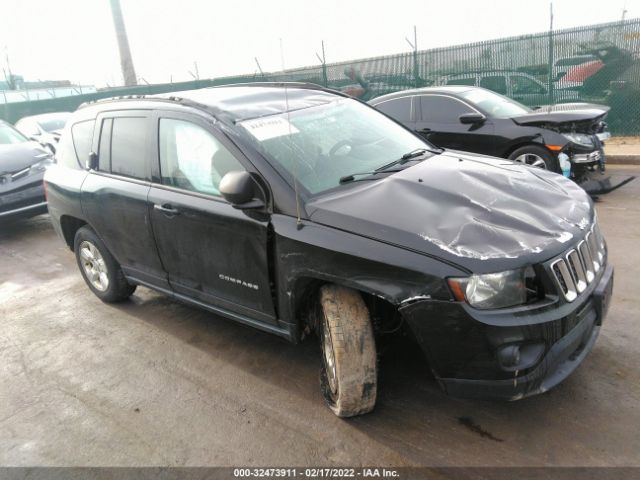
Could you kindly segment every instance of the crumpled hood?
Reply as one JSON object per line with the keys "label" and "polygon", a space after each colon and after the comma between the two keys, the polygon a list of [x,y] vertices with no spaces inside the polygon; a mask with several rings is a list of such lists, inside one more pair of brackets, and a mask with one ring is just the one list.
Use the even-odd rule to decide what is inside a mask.
{"label": "crumpled hood", "polygon": [[49,155],[37,142],[24,142],[15,144],[4,144],[0,145],[0,176],[4,173],[13,173],[22,170],[27,167],[45,159]]}
{"label": "crumpled hood", "polygon": [[554,108],[550,110],[541,108],[530,113],[523,115],[512,117],[512,120],[519,125],[556,124],[582,122],[590,122],[595,123],[605,118],[608,112],[607,109],[592,108],[576,109],[560,109]]}
{"label": "crumpled hood", "polygon": [[307,203],[307,211],[313,221],[396,245],[445,260],[477,273],[505,270],[543,261],[559,254],[584,235],[593,218],[592,201],[581,188],[561,175],[495,158],[448,151],[429,158],[414,166],[379,180],[358,182],[339,192],[322,196]]}

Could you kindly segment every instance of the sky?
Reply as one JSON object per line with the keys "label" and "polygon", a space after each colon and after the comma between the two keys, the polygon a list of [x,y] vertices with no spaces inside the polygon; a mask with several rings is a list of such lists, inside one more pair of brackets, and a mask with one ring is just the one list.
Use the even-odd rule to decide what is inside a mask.
{"label": "sky", "polygon": [[[425,49],[545,31],[549,29],[549,0],[389,0],[385,1],[343,0],[266,0],[262,1],[226,0],[120,0],[136,72],[140,82],[159,83],[191,80],[197,68],[200,79],[239,74],[253,74],[257,69],[256,56],[264,72],[310,65],[317,65],[322,40],[325,44],[326,62],[333,62],[410,51],[405,36],[413,41],[413,26],[417,27],[418,49]],[[108,0],[0,0],[0,66],[6,69],[6,53],[13,73],[23,75],[26,80],[65,79],[83,85],[114,86],[123,84],[117,47]],[[640,17],[640,0],[553,0],[554,28],[565,28],[620,20],[625,7],[627,19]]]}

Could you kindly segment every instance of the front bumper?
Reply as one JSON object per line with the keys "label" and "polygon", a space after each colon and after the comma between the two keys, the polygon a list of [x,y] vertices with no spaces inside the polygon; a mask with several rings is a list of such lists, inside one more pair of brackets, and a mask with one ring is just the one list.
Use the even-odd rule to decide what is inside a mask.
{"label": "front bumper", "polygon": [[43,213],[47,213],[47,205],[42,180],[43,174],[38,174],[21,180],[6,184],[0,185],[0,221],[5,221],[11,219],[31,217]]}
{"label": "front bumper", "polygon": [[[514,315],[505,323],[506,316],[494,324],[487,324],[469,315],[468,310],[456,302],[418,302],[400,309],[428,358],[433,371],[443,389],[451,396],[503,400],[515,400],[545,392],[565,380],[581,363],[593,347],[609,306],[613,285],[613,267],[608,266],[585,294],[584,300],[558,308],[543,308],[530,315]],[[522,371],[509,371],[501,366],[496,357],[495,351],[496,338],[501,342],[508,342],[516,339],[523,344],[529,343],[545,343],[545,352],[534,365]]]}

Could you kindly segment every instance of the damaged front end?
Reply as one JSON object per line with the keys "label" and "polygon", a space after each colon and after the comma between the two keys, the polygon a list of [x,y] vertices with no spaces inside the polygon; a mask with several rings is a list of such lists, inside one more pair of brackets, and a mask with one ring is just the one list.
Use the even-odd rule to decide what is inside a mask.
{"label": "damaged front end", "polygon": [[596,195],[608,193],[636,178],[632,176],[609,175],[604,173],[606,169],[606,156],[604,150],[605,143],[611,136],[605,121],[609,110],[607,106],[576,103],[541,107],[530,114],[512,119],[520,125],[534,126],[559,133],[568,141],[558,153],[558,159],[561,163],[567,159],[571,164],[570,177],[591,195]]}
{"label": "damaged front end", "polygon": [[[530,294],[523,304],[509,308],[484,309],[472,306],[468,298],[461,298],[453,286],[452,293],[458,302],[422,300],[401,305],[400,310],[429,360],[435,375],[444,390],[453,396],[513,400],[545,392],[561,382],[573,372],[587,355],[594,344],[607,311],[613,286],[613,268],[607,265],[606,245],[596,225],[577,243],[561,254],[545,262],[532,266],[530,274],[531,280],[522,288]],[[469,295],[469,288],[462,295]]]}

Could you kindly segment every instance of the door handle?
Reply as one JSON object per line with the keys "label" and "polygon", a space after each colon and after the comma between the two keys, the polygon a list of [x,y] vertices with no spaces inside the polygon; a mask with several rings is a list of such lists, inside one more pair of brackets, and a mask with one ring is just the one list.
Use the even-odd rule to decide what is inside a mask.
{"label": "door handle", "polygon": [[418,133],[423,134],[427,134],[432,132],[432,129],[428,128],[418,129]]}
{"label": "door handle", "polygon": [[165,204],[161,205],[157,204],[154,204],[154,209],[160,211],[165,214],[171,216],[175,215],[179,215],[179,210],[174,208],[169,204]]}

